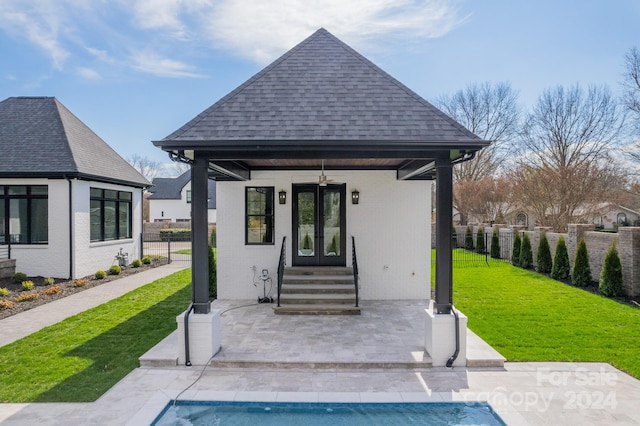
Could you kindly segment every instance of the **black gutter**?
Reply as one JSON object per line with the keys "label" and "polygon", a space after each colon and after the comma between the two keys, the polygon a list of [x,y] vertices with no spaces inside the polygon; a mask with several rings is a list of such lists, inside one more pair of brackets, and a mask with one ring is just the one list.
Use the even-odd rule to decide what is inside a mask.
{"label": "black gutter", "polygon": [[73,182],[71,178],[65,176],[65,178],[68,182],[68,192],[69,200],[68,204],[69,208],[69,279],[73,279],[74,265],[74,232],[73,223],[74,225],[73,216]]}
{"label": "black gutter", "polygon": [[453,364],[459,355],[460,345],[459,319],[457,311],[451,307],[451,310],[454,315],[455,319],[455,333],[456,343],[455,350],[454,354],[450,357],[446,363],[446,368],[452,368]]}

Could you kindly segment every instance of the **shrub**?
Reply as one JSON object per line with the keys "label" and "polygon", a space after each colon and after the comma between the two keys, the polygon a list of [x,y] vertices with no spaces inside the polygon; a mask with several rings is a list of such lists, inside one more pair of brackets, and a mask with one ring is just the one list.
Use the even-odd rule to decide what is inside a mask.
{"label": "shrub", "polygon": [[523,234],[519,259],[519,265],[521,268],[528,269],[532,267],[533,263],[533,258],[531,242],[529,237],[527,233]]}
{"label": "shrub", "polygon": [[103,270],[98,270],[97,272],[96,270],[95,277],[97,279],[103,279],[107,276],[107,272]]}
{"label": "shrub", "polygon": [[34,292],[32,293],[25,293],[21,294],[14,299],[15,302],[24,302],[38,299],[39,298],[39,294]]}
{"label": "shrub", "polygon": [[466,229],[465,236],[465,249],[468,250],[473,251],[474,247],[473,237],[473,233],[469,225]]}
{"label": "shrub", "polygon": [[0,288],[0,297],[5,297],[9,295],[11,293],[9,289],[5,288]]}
{"label": "shrub", "polygon": [[54,284],[55,280],[51,277],[45,277],[43,283],[45,286],[49,286],[53,284]]}
{"label": "shrub", "polygon": [[142,261],[140,259],[136,259],[132,261],[132,266],[135,268],[137,268],[141,266],[142,265]]}
{"label": "shrub", "polygon": [[500,259],[501,255],[500,245],[499,238],[499,230],[495,227],[492,234],[491,242],[490,253],[491,258],[498,259]]}
{"label": "shrub", "polygon": [[25,281],[27,281],[28,278],[26,274],[21,272],[17,272],[13,275],[12,280],[16,283],[21,283]]}
{"label": "shrub", "polygon": [[21,282],[22,289],[26,291],[27,290],[31,290],[34,286],[34,285],[33,281],[28,280]]}
{"label": "shrub", "polygon": [[6,299],[0,299],[0,311],[2,310],[6,310],[11,309],[15,307],[15,303],[13,301]]}
{"label": "shrub", "polygon": [[538,248],[536,259],[536,268],[537,272],[545,274],[549,274],[552,269],[552,258],[549,243],[545,233],[542,233]]}
{"label": "shrub", "polygon": [[148,256],[143,256],[141,260],[143,264],[151,264],[151,257],[147,255]]}
{"label": "shrub", "polygon": [[109,268],[108,273],[110,275],[119,275],[121,272],[121,267],[117,265],[114,265]]}
{"label": "shrub", "polygon": [[209,267],[209,298],[213,300],[217,298],[217,260],[216,249],[210,246],[208,255]]}
{"label": "shrub", "polygon": [[622,267],[617,249],[614,242],[606,254],[599,282],[599,290],[602,295],[609,297],[614,297],[624,295]]}
{"label": "shrub", "polygon": [[83,287],[87,285],[89,281],[86,279],[75,279],[73,282],[74,286],[77,287]]}
{"label": "shrub", "polygon": [[518,232],[516,232],[514,238],[513,244],[511,261],[512,265],[517,266],[519,265],[520,257],[520,253],[522,242],[520,235]]}
{"label": "shrub", "polygon": [[564,238],[560,237],[557,243],[556,248],[551,274],[551,278],[558,280],[565,280],[569,278],[570,272],[570,268],[568,252]]}
{"label": "shrub", "polygon": [[217,230],[215,226],[212,229],[210,236],[209,246],[213,248],[216,248],[217,246]]}
{"label": "shrub", "polygon": [[581,238],[577,247],[571,279],[573,284],[580,287],[586,287],[592,280],[586,244],[583,237]]}
{"label": "shrub", "polygon": [[476,238],[476,249],[477,253],[481,254],[485,254],[486,252],[485,235],[484,229],[483,227],[479,227],[477,231]]}
{"label": "shrub", "polygon": [[169,229],[161,229],[159,233],[161,241],[191,241],[191,229],[187,228],[171,228]]}
{"label": "shrub", "polygon": [[62,291],[61,287],[58,285],[55,285],[43,290],[41,294],[48,295],[48,296],[61,293]]}

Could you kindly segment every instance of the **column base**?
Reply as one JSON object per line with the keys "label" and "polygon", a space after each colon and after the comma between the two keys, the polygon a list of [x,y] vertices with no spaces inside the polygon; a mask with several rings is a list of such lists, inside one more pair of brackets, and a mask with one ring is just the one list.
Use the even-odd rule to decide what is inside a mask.
{"label": "column base", "polygon": [[[429,308],[425,309],[425,349],[431,357],[433,366],[444,366],[454,353],[456,348],[455,323],[455,318],[453,313],[445,314],[436,314],[434,301],[431,299]],[[459,319],[459,353],[452,366],[461,367],[466,366],[466,341],[467,317],[459,311],[457,311]]]}
{"label": "column base", "polygon": [[[221,331],[220,310],[212,310],[206,314],[197,314],[191,313],[188,318],[189,350],[189,360],[191,365],[202,366],[207,364],[215,354],[219,351],[221,346],[220,341]],[[178,328],[178,365],[185,365],[186,359],[185,336],[185,311],[176,317]]]}

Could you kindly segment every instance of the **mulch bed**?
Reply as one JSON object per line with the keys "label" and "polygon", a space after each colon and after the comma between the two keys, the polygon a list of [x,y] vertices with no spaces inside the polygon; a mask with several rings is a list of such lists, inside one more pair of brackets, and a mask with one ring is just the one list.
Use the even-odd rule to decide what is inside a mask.
{"label": "mulch bed", "polygon": [[[7,300],[14,302],[13,307],[8,309],[3,309],[0,305],[0,319],[2,319],[53,301],[57,300],[84,290],[108,283],[114,280],[138,273],[159,266],[166,264],[166,261],[155,261],[150,264],[144,264],[137,268],[131,266],[123,267],[120,275],[108,275],[103,279],[96,279],[93,275],[74,280],[56,279],[54,284],[48,286],[44,284],[44,277],[28,277],[28,279],[34,283],[34,287],[30,290],[23,290],[21,283],[16,283],[10,278],[0,278],[0,288],[7,288],[11,293],[5,297],[0,297],[0,301]],[[36,299],[18,302],[13,300],[17,297],[29,293],[39,293]],[[44,291],[54,286],[59,286],[61,290],[60,293],[48,295],[44,294]],[[86,284],[82,285],[77,285],[78,281],[82,282],[86,280]]]}

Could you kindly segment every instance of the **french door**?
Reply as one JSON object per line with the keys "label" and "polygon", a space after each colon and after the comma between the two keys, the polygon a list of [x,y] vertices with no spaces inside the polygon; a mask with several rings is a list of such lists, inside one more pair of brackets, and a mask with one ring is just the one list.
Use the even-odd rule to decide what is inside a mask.
{"label": "french door", "polygon": [[345,184],[323,186],[310,184],[293,185],[293,253],[292,260],[294,266],[346,266],[345,198],[346,188]]}

